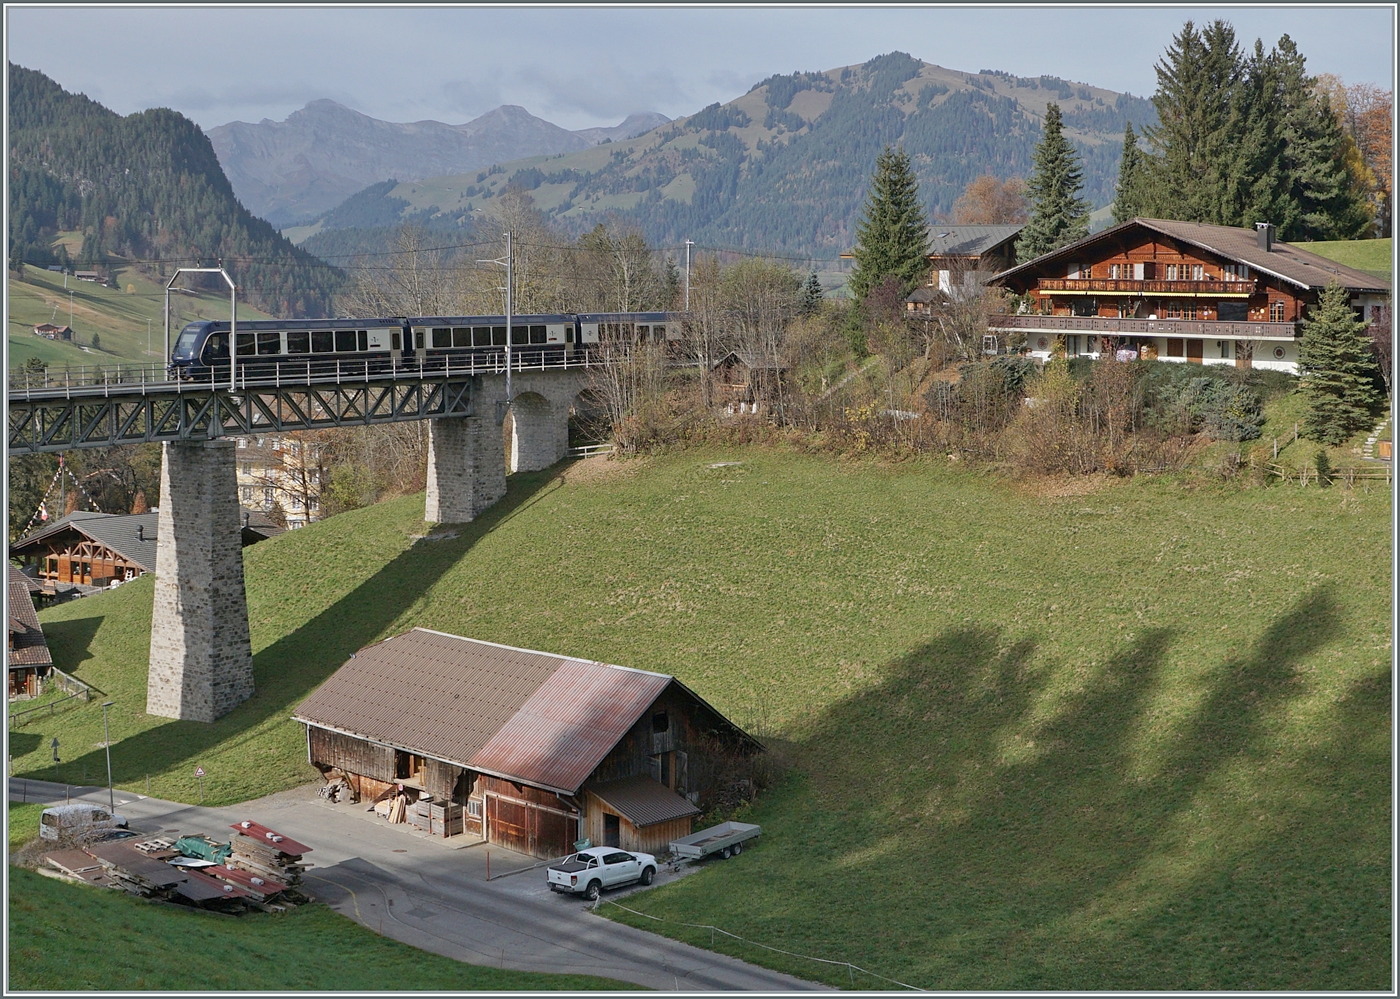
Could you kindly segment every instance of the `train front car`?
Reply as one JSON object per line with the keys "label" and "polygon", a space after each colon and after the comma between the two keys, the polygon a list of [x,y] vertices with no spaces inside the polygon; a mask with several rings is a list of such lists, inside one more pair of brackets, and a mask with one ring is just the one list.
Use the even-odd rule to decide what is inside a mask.
{"label": "train front car", "polygon": [[[502,315],[489,316],[415,317],[408,320],[415,352],[429,367],[461,358],[476,366],[495,369],[504,367],[507,344],[506,316]],[[562,314],[536,314],[511,316],[510,347],[512,367],[563,364],[575,351],[577,335],[576,316]]]}
{"label": "train front car", "polygon": [[406,328],[404,319],[262,320],[237,323],[236,357],[230,358],[229,322],[190,323],[183,329],[172,352],[169,371],[174,378],[201,381],[227,377],[231,360],[236,360],[240,381],[277,377],[371,374],[388,369],[402,357]]}
{"label": "train front car", "polygon": [[675,312],[636,312],[632,313],[609,313],[579,314],[579,344],[584,351],[597,355],[605,346],[620,347],[646,343],[667,345],[669,350],[675,350],[683,339],[683,321],[686,314]]}

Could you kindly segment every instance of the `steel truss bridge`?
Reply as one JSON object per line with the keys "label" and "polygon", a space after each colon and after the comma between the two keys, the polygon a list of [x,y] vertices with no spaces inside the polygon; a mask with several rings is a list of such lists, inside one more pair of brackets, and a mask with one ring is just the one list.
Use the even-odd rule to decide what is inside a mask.
{"label": "steel truss bridge", "polygon": [[[8,446],[11,454],[49,452],[137,443],[209,440],[225,437],[477,415],[475,407],[485,375],[505,374],[504,355],[457,358],[437,357],[406,362],[375,359],[241,365],[232,385],[228,366],[212,372],[209,381],[170,380],[164,365],[125,365],[38,371],[20,368],[10,371],[8,389]],[[537,355],[512,359],[510,371],[577,370],[592,366],[587,358]]]}

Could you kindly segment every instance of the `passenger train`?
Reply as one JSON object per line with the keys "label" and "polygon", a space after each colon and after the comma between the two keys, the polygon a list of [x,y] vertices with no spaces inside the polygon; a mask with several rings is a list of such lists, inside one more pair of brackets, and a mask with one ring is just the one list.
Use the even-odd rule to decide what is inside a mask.
{"label": "passenger train", "polygon": [[[237,324],[236,361],[244,377],[267,377],[282,369],[320,373],[351,360],[356,373],[419,363],[428,368],[450,365],[503,366],[507,345],[506,316],[486,316],[244,321]],[[563,363],[568,359],[584,360],[606,342],[676,342],[682,338],[683,313],[649,312],[511,316],[510,347],[512,367]],[[187,324],[177,337],[168,363],[171,378],[205,380],[230,367],[230,324],[226,321],[200,321]]]}

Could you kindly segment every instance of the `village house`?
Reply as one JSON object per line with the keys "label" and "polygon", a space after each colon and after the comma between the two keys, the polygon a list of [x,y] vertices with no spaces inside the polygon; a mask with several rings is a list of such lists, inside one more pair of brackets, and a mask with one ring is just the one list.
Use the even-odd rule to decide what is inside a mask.
{"label": "village house", "polygon": [[785,377],[786,366],[757,352],[731,351],[712,364],[711,375],[714,384],[716,404],[723,408],[727,415],[756,414],[765,409],[780,388],[780,380]]}
{"label": "village house", "polygon": [[1013,266],[1016,258],[1016,241],[1025,224],[1006,225],[969,225],[937,226],[932,229],[928,258],[930,270],[925,286],[915,291],[905,302],[910,311],[919,311],[935,300],[934,294],[939,293],[952,299],[978,293],[995,275]]}
{"label": "village house", "polygon": [[[147,513],[124,515],[85,511],[76,511],[31,533],[10,546],[10,558],[24,564],[43,590],[51,596],[59,585],[79,588],[79,592],[118,584],[155,570],[158,544],[158,512],[153,510]],[[241,510],[242,546],[246,547],[281,533],[282,529],[259,511]]]}
{"label": "village house", "polygon": [[49,323],[43,323],[33,327],[35,335],[52,340],[60,340],[71,341],[73,337],[73,330],[68,326],[60,326]]}
{"label": "village house", "polygon": [[75,511],[11,544],[9,557],[29,566],[40,583],[50,592],[59,584],[87,587],[106,587],[154,570],[157,544],[157,513],[115,515],[96,512]]}
{"label": "village house", "polygon": [[1298,373],[1299,321],[1329,282],[1344,286],[1359,317],[1369,320],[1376,308],[1389,302],[1390,281],[1337,263],[1297,245],[1276,241],[1273,225],[1260,224],[1255,230],[1176,221],[1135,218],[998,274],[990,283],[1026,297],[1023,312],[989,316],[990,333],[1024,335],[1029,355],[1039,358],[1112,355],[1123,359],[1138,358],[1262,368]]}
{"label": "village house", "polygon": [[40,691],[41,680],[52,670],[52,659],[33,602],[33,595],[39,588],[36,582],[11,564],[8,579],[8,650],[9,700],[26,699],[36,696]]}
{"label": "village house", "polygon": [[324,471],[321,465],[321,450],[319,444],[292,436],[262,436],[238,437],[236,473],[240,503],[243,507],[262,511],[267,514],[279,511],[288,529],[297,529],[320,518],[320,502]]}
{"label": "village house", "polygon": [[692,829],[693,819],[727,761],[763,750],[761,746],[673,676],[506,646],[418,628],[360,650],[296,709],[293,718],[305,725],[308,760],[329,777],[347,780],[362,803],[397,794],[398,787],[441,808],[447,834],[459,831],[535,857],[555,858],[573,851],[575,841],[656,853]]}

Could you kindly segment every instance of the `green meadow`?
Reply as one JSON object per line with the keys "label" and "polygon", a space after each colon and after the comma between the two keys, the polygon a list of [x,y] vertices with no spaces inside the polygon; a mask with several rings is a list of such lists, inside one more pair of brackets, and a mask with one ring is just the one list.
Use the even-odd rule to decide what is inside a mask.
{"label": "green meadow", "polygon": [[[57,662],[112,699],[112,761],[120,786],[177,800],[199,800],[193,769],[204,766],[207,802],[231,803],[314,779],[293,708],[359,647],[416,626],[672,673],[767,743],[784,776],[742,815],[766,830],[756,849],[626,902],[664,923],[604,905],[604,913],[708,947],[711,934],[679,923],[711,924],[769,946],[844,962],[926,989],[1386,989],[1390,987],[1391,502],[1387,489],[1213,486],[1196,479],[1070,480],[1021,485],[930,458],[884,465],[751,446],[617,462],[598,459],[511,478],[508,497],[478,520],[424,540],[421,494],[347,513],[245,550],[257,695],[212,726],[144,715],[151,578],[41,613]],[[13,773],[53,780],[50,738],[65,746],[57,779],[95,783],[103,773],[100,708],[84,706],[12,731]],[[715,947],[840,987],[879,988],[879,981],[716,937]]]}

